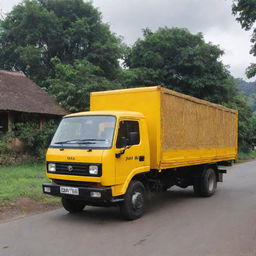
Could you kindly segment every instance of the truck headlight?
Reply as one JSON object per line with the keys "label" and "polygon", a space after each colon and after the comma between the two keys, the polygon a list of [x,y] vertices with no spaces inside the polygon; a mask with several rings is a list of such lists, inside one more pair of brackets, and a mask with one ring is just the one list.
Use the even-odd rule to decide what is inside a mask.
{"label": "truck headlight", "polygon": [[51,172],[55,172],[56,171],[56,167],[55,163],[48,163],[48,171]]}
{"label": "truck headlight", "polygon": [[98,175],[98,166],[92,165],[90,166],[89,167],[89,174],[94,175]]}
{"label": "truck headlight", "polygon": [[51,188],[49,187],[44,187],[44,192],[49,193],[51,192]]}

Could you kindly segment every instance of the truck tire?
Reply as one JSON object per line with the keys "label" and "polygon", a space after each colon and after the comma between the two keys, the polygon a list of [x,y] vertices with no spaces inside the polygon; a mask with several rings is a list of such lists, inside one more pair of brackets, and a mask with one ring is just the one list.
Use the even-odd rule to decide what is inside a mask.
{"label": "truck tire", "polygon": [[120,207],[121,213],[124,219],[129,220],[134,220],[139,218],[144,214],[145,208],[145,188],[142,182],[134,180],[130,184],[125,195],[124,196],[124,200],[120,205]]}
{"label": "truck tire", "polygon": [[196,177],[193,185],[194,191],[195,194],[204,197],[208,197],[212,196],[215,192],[217,187],[217,183],[216,174],[213,168],[208,168],[204,170]]}
{"label": "truck tire", "polygon": [[83,210],[86,204],[84,202],[76,200],[69,199],[65,198],[62,198],[61,201],[64,208],[66,210],[71,213],[75,213],[80,212]]}

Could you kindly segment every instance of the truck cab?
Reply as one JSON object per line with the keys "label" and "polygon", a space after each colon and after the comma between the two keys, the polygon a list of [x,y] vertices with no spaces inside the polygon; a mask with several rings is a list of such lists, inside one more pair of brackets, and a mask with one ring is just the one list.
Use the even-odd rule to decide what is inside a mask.
{"label": "truck cab", "polygon": [[[79,210],[86,205],[106,205],[119,204],[123,201],[129,185],[131,181],[136,175],[148,172],[150,169],[150,159],[147,126],[143,114],[137,112],[125,111],[89,111],[68,115],[63,118],[51,142],[46,155],[46,174],[52,181],[52,183],[43,184],[43,192],[49,194],[62,197],[62,201],[64,208],[71,212]],[[142,200],[141,196],[137,193],[133,200],[135,205]]]}

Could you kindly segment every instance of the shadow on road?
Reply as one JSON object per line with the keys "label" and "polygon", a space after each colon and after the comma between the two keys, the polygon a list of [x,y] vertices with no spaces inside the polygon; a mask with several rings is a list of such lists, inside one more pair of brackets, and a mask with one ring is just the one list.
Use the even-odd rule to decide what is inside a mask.
{"label": "shadow on road", "polygon": [[[158,211],[166,210],[170,211],[173,207],[177,207],[180,203],[184,204],[184,201],[198,200],[202,200],[202,198],[198,198],[194,196],[192,189],[176,189],[174,190],[169,190],[165,192],[161,193],[151,193],[148,201],[147,206],[146,215],[151,215]],[[60,221],[69,221],[76,222],[76,221],[80,223],[85,221],[96,224],[102,224],[106,222],[123,222],[123,220],[119,210],[119,206],[113,207],[93,207],[87,206],[83,212],[75,214],[71,214],[67,213],[63,215],[63,211],[62,213],[54,217]]]}

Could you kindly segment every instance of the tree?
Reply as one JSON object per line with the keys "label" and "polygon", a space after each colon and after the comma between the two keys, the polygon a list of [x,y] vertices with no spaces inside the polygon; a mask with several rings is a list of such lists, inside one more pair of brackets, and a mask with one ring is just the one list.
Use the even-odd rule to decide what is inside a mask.
{"label": "tree", "polygon": [[44,82],[49,78],[54,78],[55,74],[55,67],[50,60],[56,57],[64,64],[73,65],[75,59],[85,59],[93,65],[100,68],[106,78],[111,80],[115,78],[120,71],[119,63],[118,59],[121,58],[122,50],[120,39],[115,36],[110,30],[108,25],[102,23],[101,14],[91,3],[80,0],[25,0],[20,4],[15,6],[11,12],[5,18],[0,21],[0,69],[21,71],[41,86],[49,86]]}
{"label": "tree", "polygon": [[128,69],[124,72],[124,84],[129,87],[134,85],[138,86],[155,85],[162,85],[168,88],[218,103],[222,103],[227,102],[231,99],[235,92],[234,82],[227,69],[219,59],[222,56],[223,52],[219,47],[205,42],[201,33],[195,35],[190,33],[187,29],[171,28],[159,28],[155,33],[148,29],[144,30],[143,39],[139,39],[132,47],[127,49],[125,57],[125,64]]}
{"label": "tree", "polygon": [[55,70],[55,76],[53,79],[49,79],[48,83],[50,84],[49,91],[55,98],[63,107],[71,112],[85,111],[89,109],[89,96],[90,92],[95,91],[101,91],[122,88],[116,81],[110,81],[104,77],[104,71],[99,67],[94,65],[85,59],[81,60],[75,60],[73,65],[69,64],[63,64],[57,57],[51,60]]}
{"label": "tree", "polygon": [[253,111],[256,111],[256,82],[247,82],[244,80],[240,78],[241,79],[235,79],[237,87],[241,94],[247,97],[247,101],[248,103],[251,107]]}
{"label": "tree", "polygon": [[254,147],[256,144],[256,126],[254,126],[256,120],[253,114],[252,109],[248,104],[248,100],[247,97],[238,94],[238,95],[234,96],[232,102],[229,102],[225,104],[228,107],[238,110],[238,114],[239,119],[238,126],[238,139],[239,151],[247,153],[254,149]]}
{"label": "tree", "polygon": [[[248,31],[248,30],[253,29],[253,32],[251,40],[252,44],[253,44],[251,48],[250,53],[254,56],[256,56],[256,28],[254,28],[253,27],[254,23],[255,25],[256,17],[256,1],[252,0],[234,0],[233,4],[232,9],[233,14],[237,16],[236,20],[241,24],[242,28]],[[252,64],[247,68],[246,73],[248,78],[253,78],[256,74],[256,64]]]}

